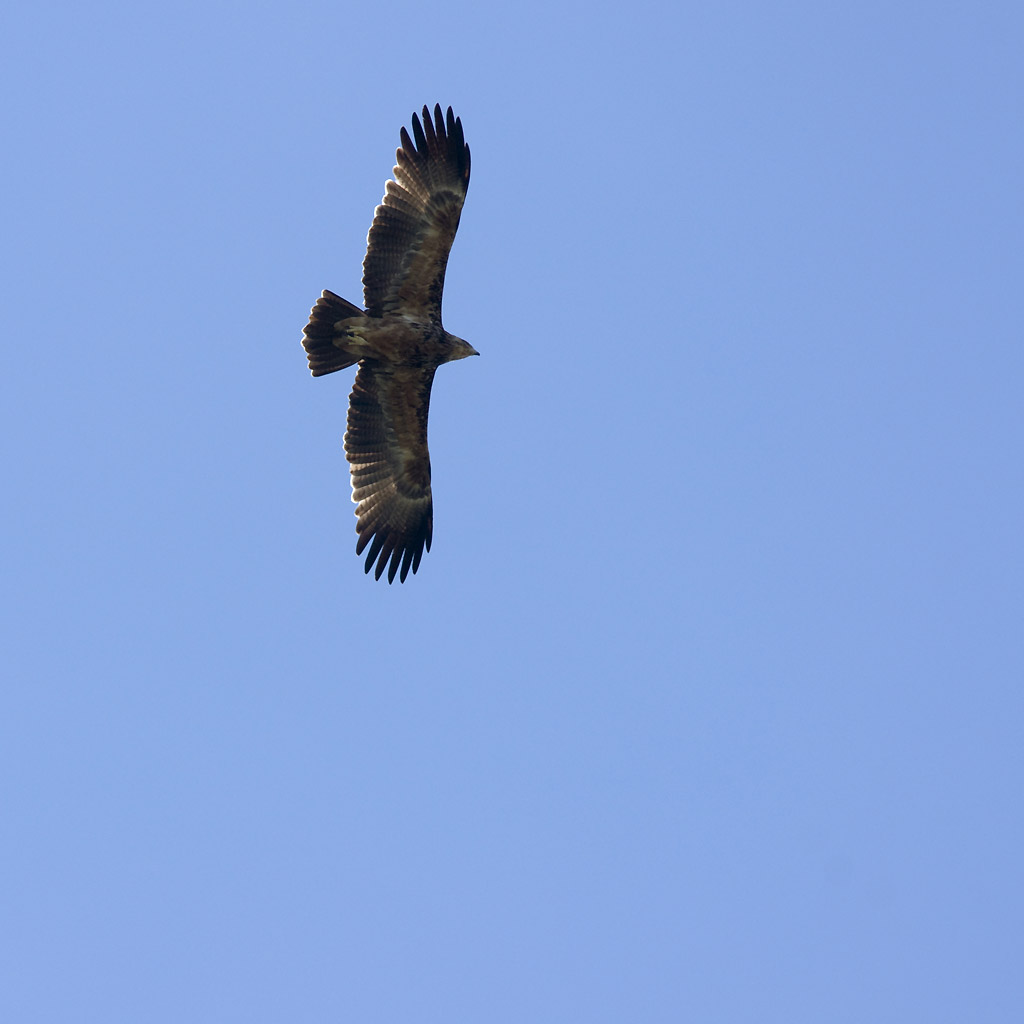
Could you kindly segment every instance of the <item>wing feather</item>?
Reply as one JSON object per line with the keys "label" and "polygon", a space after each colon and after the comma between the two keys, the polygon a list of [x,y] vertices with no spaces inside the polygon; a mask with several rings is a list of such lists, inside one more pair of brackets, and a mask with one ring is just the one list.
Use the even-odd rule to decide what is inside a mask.
{"label": "wing feather", "polygon": [[440,324],[443,286],[448,256],[460,219],[470,176],[470,151],[465,143],[461,120],[455,117],[450,106],[444,116],[438,103],[431,114],[426,105],[422,112],[422,124],[417,114],[412,116],[412,138],[403,126],[400,135],[402,146],[397,152],[394,179],[387,182],[382,204],[378,206],[370,229],[363,276],[365,306],[370,314],[399,313]]}
{"label": "wing feather", "polygon": [[353,498],[357,503],[357,555],[369,546],[364,569],[369,574],[376,561],[375,576],[378,580],[387,568],[389,583],[398,575],[402,582],[418,569],[424,549],[429,551],[432,537],[432,506],[429,453],[427,447],[427,420],[434,369],[393,368],[365,362],[360,365],[351,394],[345,443],[346,456],[350,464]]}

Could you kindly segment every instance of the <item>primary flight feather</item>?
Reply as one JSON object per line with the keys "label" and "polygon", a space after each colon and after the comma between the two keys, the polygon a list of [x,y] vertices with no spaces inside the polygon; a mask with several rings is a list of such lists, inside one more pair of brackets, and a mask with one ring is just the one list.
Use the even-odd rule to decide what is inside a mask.
{"label": "primary flight feather", "polygon": [[428,107],[412,119],[412,138],[403,126],[395,167],[370,228],[362,277],[365,311],[325,289],[313,308],[302,339],[313,377],[359,364],[350,400],[345,444],[357,517],[357,555],[369,547],[364,568],[379,580],[386,568],[389,582],[416,572],[432,538],[432,503],[427,428],[430,393],[435,370],[442,363],[478,354],[468,343],[444,330],[440,317],[447,257],[456,233],[470,178],[470,154],[459,118],[435,105],[432,117]]}

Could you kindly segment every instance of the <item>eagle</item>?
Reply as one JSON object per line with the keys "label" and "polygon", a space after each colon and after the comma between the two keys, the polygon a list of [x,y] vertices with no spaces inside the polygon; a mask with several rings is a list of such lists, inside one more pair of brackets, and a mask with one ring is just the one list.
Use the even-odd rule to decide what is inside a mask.
{"label": "eagle", "polygon": [[428,405],[435,371],[443,363],[479,354],[469,343],[443,329],[441,311],[446,265],[460,219],[470,177],[470,151],[465,142],[461,120],[436,104],[432,116],[427,106],[411,120],[412,135],[402,126],[395,166],[369,230],[362,277],[365,310],[326,290],[316,302],[302,336],[311,374],[316,377],[359,364],[349,402],[344,448],[351,472],[352,497],[356,507],[357,556],[368,547],[364,569],[379,581],[386,568],[389,583],[417,572],[424,550],[430,550],[433,522],[430,461],[427,440]]}

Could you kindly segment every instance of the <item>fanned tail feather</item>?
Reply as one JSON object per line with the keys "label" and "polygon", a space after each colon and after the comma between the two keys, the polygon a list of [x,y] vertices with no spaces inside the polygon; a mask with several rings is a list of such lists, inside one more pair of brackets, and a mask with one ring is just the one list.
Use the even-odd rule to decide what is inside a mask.
{"label": "fanned tail feather", "polygon": [[363,310],[330,291],[325,290],[312,309],[309,321],[303,332],[303,342],[308,358],[309,367],[313,376],[321,376],[353,365],[360,358],[346,351],[344,330],[337,327],[339,321],[365,316]]}

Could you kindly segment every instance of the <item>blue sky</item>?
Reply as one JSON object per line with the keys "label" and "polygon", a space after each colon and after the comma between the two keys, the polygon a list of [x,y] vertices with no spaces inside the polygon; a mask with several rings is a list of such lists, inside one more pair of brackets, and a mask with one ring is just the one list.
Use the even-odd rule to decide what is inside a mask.
{"label": "blue sky", "polygon": [[[0,726],[2,1019],[11,1021],[706,1022],[1012,1021],[1024,1014],[1022,837],[1022,344],[1022,14],[1011,4],[421,5],[328,4],[41,5],[7,13],[0,44],[5,149],[1,316],[8,352],[1,407],[5,453],[4,684]],[[483,355],[439,370],[430,413],[436,531],[417,576],[391,587],[362,575],[341,442],[352,371],[310,379],[298,337],[322,287],[359,300],[365,233],[413,109],[453,104],[473,152],[473,181],[448,270],[444,323]]]}

